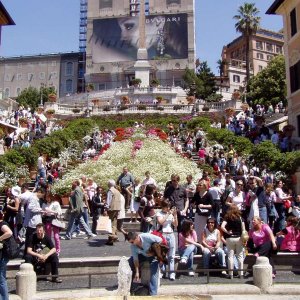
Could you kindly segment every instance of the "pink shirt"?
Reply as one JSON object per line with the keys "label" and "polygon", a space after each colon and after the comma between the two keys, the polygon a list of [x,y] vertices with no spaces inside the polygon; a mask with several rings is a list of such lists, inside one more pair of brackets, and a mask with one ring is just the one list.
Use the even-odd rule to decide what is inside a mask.
{"label": "pink shirt", "polygon": [[249,237],[252,238],[254,243],[256,247],[261,245],[269,241],[270,241],[270,234],[271,230],[268,224],[263,224],[261,230],[259,231],[254,231],[252,228],[249,233]]}
{"label": "pink shirt", "polygon": [[182,233],[179,233],[179,237],[178,248],[181,249],[185,249],[189,243],[186,242],[186,239],[189,239],[195,241],[193,242],[197,242],[197,234],[195,230],[193,230],[189,236],[187,238],[182,235]]}
{"label": "pink shirt", "polygon": [[285,250],[293,252],[296,251],[300,251],[300,231],[296,231],[294,227],[292,226],[288,226],[284,229],[286,229],[287,233],[284,238],[280,247],[280,250]]}

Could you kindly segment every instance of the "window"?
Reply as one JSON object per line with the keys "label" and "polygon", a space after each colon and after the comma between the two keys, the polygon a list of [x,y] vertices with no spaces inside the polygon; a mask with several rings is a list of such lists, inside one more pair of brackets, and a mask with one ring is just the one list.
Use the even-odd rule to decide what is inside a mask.
{"label": "window", "polygon": [[240,82],[240,76],[236,75],[233,75],[233,82],[238,83]]}
{"label": "window", "polygon": [[258,67],[259,71],[262,71],[263,70],[263,66],[259,65]]}
{"label": "window", "polygon": [[276,46],[276,53],[282,53],[282,47],[280,46]]}
{"label": "window", "polygon": [[57,72],[51,72],[49,75],[49,79],[53,79],[57,78]]}
{"label": "window", "polygon": [[267,60],[269,61],[273,59],[273,55],[267,55]]}
{"label": "window", "polygon": [[67,62],[66,65],[66,75],[68,76],[73,75],[73,63],[71,62]]}
{"label": "window", "polygon": [[19,96],[21,92],[21,88],[19,86],[16,90],[17,97],[18,96]]}
{"label": "window", "polygon": [[9,82],[11,81],[11,75],[9,74],[5,74],[4,81]]}
{"label": "window", "polygon": [[99,9],[112,8],[112,0],[100,0],[99,5]]}
{"label": "window", "polygon": [[264,55],[261,53],[257,52],[257,56],[256,54],[257,58],[258,59],[264,60],[262,59],[264,59]]}
{"label": "window", "polygon": [[263,49],[263,45],[261,41],[256,41],[256,49],[258,49],[262,50]]}
{"label": "window", "polygon": [[43,80],[44,78],[45,80],[45,72],[40,72],[39,75],[39,79]]}
{"label": "window", "polygon": [[290,13],[290,21],[291,33],[291,37],[293,37],[297,32],[297,22],[296,13],[296,9],[294,8]]}
{"label": "window", "polygon": [[300,62],[299,60],[296,64],[290,67],[290,85],[291,93],[295,92],[296,91],[300,88]]}
{"label": "window", "polygon": [[5,88],[4,93],[4,98],[9,98],[10,96],[10,89],[9,88]]}
{"label": "window", "polygon": [[18,73],[20,74],[17,74],[17,80],[20,81],[22,80],[22,74]]}
{"label": "window", "polygon": [[34,74],[32,73],[28,73],[28,81],[30,81],[34,78]]}
{"label": "window", "polygon": [[267,51],[272,52],[273,52],[273,45],[269,43],[267,43],[266,46]]}
{"label": "window", "polygon": [[68,79],[67,81],[66,79],[66,92],[68,93],[72,93],[73,91],[73,83],[72,79]]}
{"label": "window", "polygon": [[181,4],[181,0],[167,0],[166,3],[167,5],[176,4],[180,5]]}

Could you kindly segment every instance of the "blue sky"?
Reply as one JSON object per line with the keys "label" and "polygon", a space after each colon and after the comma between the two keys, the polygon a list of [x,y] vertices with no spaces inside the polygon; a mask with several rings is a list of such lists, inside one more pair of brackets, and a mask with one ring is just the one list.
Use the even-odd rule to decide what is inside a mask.
{"label": "blue sky", "polygon": [[[2,44],[0,50],[0,56],[15,56],[33,54],[73,51],[78,51],[79,21],[79,0],[1,0],[14,20],[16,24],[15,26],[7,26],[2,29]],[[217,67],[216,62],[220,58],[222,47],[230,42],[238,36],[234,27],[235,22],[232,17],[236,14],[238,7],[248,1],[242,0],[195,0],[196,20],[196,43],[197,57],[202,61],[207,61],[213,72],[217,73]],[[282,29],[282,16],[265,15],[266,10],[275,0],[250,0],[247,2],[253,2],[260,11],[261,21],[261,27],[276,31]]]}

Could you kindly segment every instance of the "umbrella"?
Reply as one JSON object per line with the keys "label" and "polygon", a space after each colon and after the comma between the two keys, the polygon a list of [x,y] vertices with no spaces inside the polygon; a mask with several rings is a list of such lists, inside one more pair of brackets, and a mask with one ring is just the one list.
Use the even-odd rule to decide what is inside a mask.
{"label": "umbrella", "polygon": [[0,128],[2,128],[4,132],[6,132],[10,134],[11,133],[18,129],[18,127],[14,126],[3,121],[0,121]]}

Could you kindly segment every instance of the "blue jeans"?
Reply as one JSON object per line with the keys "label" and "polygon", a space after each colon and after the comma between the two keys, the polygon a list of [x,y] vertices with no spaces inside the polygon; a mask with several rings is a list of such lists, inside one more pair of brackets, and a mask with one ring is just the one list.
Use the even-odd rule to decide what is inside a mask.
{"label": "blue jeans", "polygon": [[267,208],[265,207],[259,207],[259,216],[264,223],[267,224],[268,224],[268,217]]}
{"label": "blue jeans", "polygon": [[197,248],[196,246],[191,244],[192,245],[190,245],[183,249],[179,249],[179,253],[182,259],[183,257],[187,259],[187,268],[188,270],[192,270],[193,268],[193,262],[194,254],[198,253],[197,252]]}
{"label": "blue jeans", "polygon": [[[224,251],[220,248],[218,248],[214,253],[217,259],[218,263],[220,266],[221,267],[226,267],[225,255]],[[212,254],[208,248],[204,248],[203,255],[203,264],[205,269],[208,269],[210,266],[210,259]]]}
{"label": "blue jeans", "polygon": [[166,238],[169,249],[168,254],[169,273],[169,274],[174,273],[175,267],[175,254],[176,244],[175,237],[174,233],[168,234],[164,234],[163,232],[163,236]]}
{"label": "blue jeans", "polygon": [[88,227],[90,228],[89,223],[88,209],[89,208],[85,207],[83,209],[83,218]]}
{"label": "blue jeans", "polygon": [[91,229],[90,228],[85,222],[83,217],[83,213],[82,212],[80,213],[71,213],[70,219],[68,225],[68,227],[66,231],[66,237],[67,235],[70,239],[72,237],[72,233],[74,232],[76,227],[74,223],[77,219],[82,226],[84,230],[89,236],[92,235]]}
{"label": "blue jeans", "polygon": [[0,297],[1,300],[9,300],[8,291],[6,276],[6,267],[8,260],[7,258],[2,258],[0,261]]}
{"label": "blue jeans", "polygon": [[275,203],[275,207],[278,214],[278,217],[276,221],[275,220],[274,228],[274,232],[276,233],[284,229],[285,227],[285,219],[286,221],[285,212],[285,208],[284,204],[280,203]]}
{"label": "blue jeans", "polygon": [[42,178],[46,178],[46,169],[44,168],[42,168],[38,170],[38,172],[39,178],[44,177]]}
{"label": "blue jeans", "polygon": [[[158,286],[159,270],[159,264],[157,260],[154,256],[148,257],[142,256],[144,255],[139,254],[138,257],[140,268],[141,269],[143,268],[143,264],[146,262],[148,262],[150,266],[150,274],[149,291],[150,295],[157,295]],[[135,269],[133,259],[133,257],[130,257],[129,262],[131,268],[133,272],[133,278],[135,275]]]}

